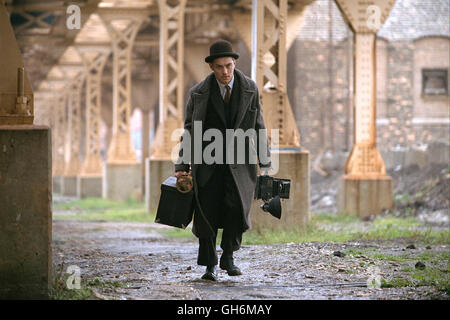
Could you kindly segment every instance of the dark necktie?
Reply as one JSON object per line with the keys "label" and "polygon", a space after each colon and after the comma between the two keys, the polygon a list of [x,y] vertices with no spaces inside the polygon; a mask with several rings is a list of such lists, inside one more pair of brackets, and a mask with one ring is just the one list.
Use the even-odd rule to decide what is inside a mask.
{"label": "dark necktie", "polygon": [[231,93],[231,89],[229,85],[226,85],[226,91],[227,89],[224,100],[226,104],[228,104],[230,100]]}

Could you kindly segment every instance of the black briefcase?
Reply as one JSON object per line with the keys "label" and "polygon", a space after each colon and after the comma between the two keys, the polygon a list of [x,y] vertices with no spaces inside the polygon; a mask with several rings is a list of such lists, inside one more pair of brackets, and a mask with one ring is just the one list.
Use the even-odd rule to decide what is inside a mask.
{"label": "black briefcase", "polygon": [[185,229],[192,220],[194,205],[194,192],[192,189],[188,192],[181,193],[176,187],[177,177],[171,176],[164,181],[161,185],[161,194],[156,216],[155,222],[158,223],[180,228]]}

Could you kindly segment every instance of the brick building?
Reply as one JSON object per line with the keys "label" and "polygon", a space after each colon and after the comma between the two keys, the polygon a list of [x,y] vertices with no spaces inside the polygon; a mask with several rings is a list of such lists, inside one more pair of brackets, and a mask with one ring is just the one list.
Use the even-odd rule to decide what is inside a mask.
{"label": "brick building", "polygon": [[[378,146],[388,166],[393,165],[391,155],[399,150],[419,150],[440,148],[433,160],[448,161],[449,123],[448,107],[449,103],[448,82],[449,54],[449,2],[445,0],[397,0],[386,22],[378,33],[377,48],[377,126]],[[317,0],[306,9],[305,22],[288,57],[297,68],[289,68],[289,93],[297,124],[300,131],[302,144],[315,157],[328,151],[332,153],[347,152],[351,149],[353,128],[352,107],[353,59],[352,54],[353,34],[344,21],[334,1]]]}

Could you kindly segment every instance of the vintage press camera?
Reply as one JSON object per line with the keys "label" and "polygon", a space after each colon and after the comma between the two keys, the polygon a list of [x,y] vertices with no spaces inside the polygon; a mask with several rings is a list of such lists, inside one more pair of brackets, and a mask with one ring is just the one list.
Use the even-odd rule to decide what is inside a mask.
{"label": "vintage press camera", "polygon": [[261,175],[257,177],[257,180],[254,199],[262,199],[265,203],[261,205],[261,209],[266,212],[268,212],[273,216],[279,219],[281,218],[281,198],[285,199],[289,199],[290,187],[290,179],[282,179],[271,177],[267,175]]}

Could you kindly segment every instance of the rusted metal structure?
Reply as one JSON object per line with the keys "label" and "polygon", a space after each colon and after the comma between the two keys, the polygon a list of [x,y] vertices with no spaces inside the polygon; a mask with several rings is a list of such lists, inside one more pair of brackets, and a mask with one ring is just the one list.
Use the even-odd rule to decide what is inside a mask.
{"label": "rusted metal structure", "polygon": [[395,0],[375,0],[371,2],[355,0],[336,0],[338,5],[347,21],[354,32],[354,75],[355,79],[354,86],[354,144],[345,166],[345,174],[342,180],[339,198],[339,210],[355,213],[362,217],[380,214],[382,209],[393,209],[393,198],[392,179],[386,175],[385,165],[376,145],[376,52],[375,47],[376,33],[387,18]]}
{"label": "rusted metal structure", "polygon": [[[51,63],[31,66],[30,72],[34,75],[38,107],[44,109],[36,113],[39,117],[52,114],[52,119],[38,119],[42,123],[48,123],[55,128],[54,153],[54,177],[61,177],[75,166],[73,158],[79,158],[73,145],[86,141],[84,160],[76,169],[79,182],[90,176],[96,178],[97,190],[102,178],[103,196],[113,198],[120,193],[126,198],[142,189],[142,167],[145,159],[138,163],[130,135],[130,121],[133,104],[131,76],[141,70],[133,70],[133,52],[153,52],[151,69],[157,72],[145,70],[154,83],[159,83],[159,90],[151,84],[152,105],[145,107],[145,119],[158,116],[157,126],[150,156],[151,161],[159,161],[158,176],[168,175],[171,168],[168,162],[177,141],[171,139],[172,130],[182,127],[184,100],[188,79],[200,80],[210,71],[199,56],[207,54],[209,42],[222,37],[235,42],[242,40],[251,54],[252,76],[258,85],[266,124],[269,129],[278,129],[278,143],[272,147],[283,158],[299,156],[304,158],[293,161],[306,169],[309,157],[301,145],[301,139],[287,95],[287,53],[302,23],[305,9],[314,0],[211,0],[137,0],[127,1],[105,0],[73,1],[80,9],[80,29],[69,29],[65,23],[70,16],[63,2],[35,1],[21,1],[19,5],[14,1],[6,0],[6,6],[11,15],[16,34],[27,58],[39,52],[43,43],[53,46]],[[346,166],[346,178],[359,179],[365,178],[386,180],[383,162],[376,148],[374,113],[374,43],[377,27],[367,27],[367,22],[374,18],[372,10],[380,9],[380,23],[385,20],[394,1],[371,1],[344,0],[336,2],[355,33],[355,144]],[[85,108],[86,126],[82,135],[67,132],[71,105],[73,80],[83,76],[86,80]],[[110,55],[112,55],[112,104],[101,107],[102,73]],[[102,121],[112,130],[104,170],[100,153],[100,125]],[[124,173],[131,182],[126,191],[113,186],[119,184]],[[308,195],[300,201],[309,201],[309,190],[306,182],[303,188]],[[105,173],[116,170],[125,172],[109,177]],[[309,179],[309,172],[298,175],[305,181]],[[77,195],[88,196],[78,187]],[[47,112],[50,104],[56,111]],[[280,167],[287,166],[281,159]],[[71,128],[79,128],[75,122]]]}

